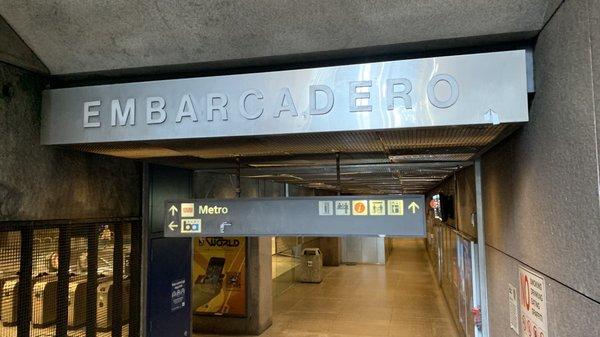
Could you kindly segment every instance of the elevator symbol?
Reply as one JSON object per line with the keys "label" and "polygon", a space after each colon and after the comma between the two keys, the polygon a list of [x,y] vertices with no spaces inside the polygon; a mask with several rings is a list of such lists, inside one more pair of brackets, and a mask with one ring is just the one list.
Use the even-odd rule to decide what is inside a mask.
{"label": "elevator symbol", "polygon": [[319,201],[319,215],[322,216],[328,216],[333,215],[334,211],[333,205],[333,201]]}
{"label": "elevator symbol", "polygon": [[403,200],[388,200],[388,215],[397,216],[403,216],[404,206]]}

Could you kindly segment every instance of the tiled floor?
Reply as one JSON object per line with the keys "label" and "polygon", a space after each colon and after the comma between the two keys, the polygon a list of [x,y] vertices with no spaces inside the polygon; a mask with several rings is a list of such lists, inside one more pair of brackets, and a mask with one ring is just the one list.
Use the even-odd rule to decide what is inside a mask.
{"label": "tiled floor", "polygon": [[325,280],[320,284],[305,284],[299,283],[274,300],[273,326],[260,336],[267,337],[327,337],[360,336],[421,337],[458,337],[441,292],[435,283],[422,240],[395,240],[392,254],[386,266],[366,265],[331,267],[325,269]]}

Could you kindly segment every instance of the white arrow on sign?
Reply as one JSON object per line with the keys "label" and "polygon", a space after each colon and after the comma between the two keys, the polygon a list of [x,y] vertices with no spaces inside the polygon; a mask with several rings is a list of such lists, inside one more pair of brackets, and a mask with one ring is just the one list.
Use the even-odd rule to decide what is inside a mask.
{"label": "white arrow on sign", "polygon": [[172,220],[168,226],[171,231],[175,231],[175,228],[177,228],[180,226],[177,224],[173,221]]}
{"label": "white arrow on sign", "polygon": [[485,120],[493,124],[494,125],[500,124],[499,116],[498,113],[491,109],[489,109],[484,115]]}
{"label": "white arrow on sign", "polygon": [[409,210],[410,208],[413,214],[416,213],[416,210],[421,208],[419,206],[416,202],[413,201],[409,206],[408,205]]}
{"label": "white arrow on sign", "polygon": [[169,213],[170,212],[173,217],[177,211],[178,213],[178,209],[174,206],[176,205],[172,205],[169,209]]}

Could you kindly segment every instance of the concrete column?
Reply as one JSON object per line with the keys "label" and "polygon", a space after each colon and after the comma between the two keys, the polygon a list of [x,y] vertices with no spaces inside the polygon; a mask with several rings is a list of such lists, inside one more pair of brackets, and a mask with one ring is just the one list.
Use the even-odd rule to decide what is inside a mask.
{"label": "concrete column", "polygon": [[341,237],[321,237],[319,241],[319,247],[323,254],[323,266],[339,266],[341,262]]}
{"label": "concrete column", "polygon": [[271,269],[272,265],[271,256],[271,241],[270,237],[248,238],[249,254],[247,258],[248,298],[248,324],[246,333],[251,334],[260,334],[272,325],[272,278]]}
{"label": "concrete column", "polygon": [[[194,332],[222,334],[245,334],[258,335],[271,326],[272,322],[272,289],[271,270],[272,266],[271,253],[271,237],[249,237],[247,241],[246,269],[247,313],[246,317],[198,316],[193,316],[193,328]],[[194,195],[198,198],[235,198],[235,187],[234,180],[227,175],[215,174],[208,174],[196,172],[194,176]],[[275,186],[264,186],[265,182],[260,182],[256,180],[242,179],[241,184],[242,197],[256,197],[263,196],[265,192],[273,190]],[[267,192],[272,195],[276,192]],[[274,184],[269,182],[265,184]]]}

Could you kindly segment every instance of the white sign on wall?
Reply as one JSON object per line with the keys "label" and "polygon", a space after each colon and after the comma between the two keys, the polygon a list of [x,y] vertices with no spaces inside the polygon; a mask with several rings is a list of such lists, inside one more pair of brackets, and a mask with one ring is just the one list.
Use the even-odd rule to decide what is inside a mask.
{"label": "white sign on wall", "polygon": [[520,297],[521,325],[521,336],[534,337],[548,337],[547,318],[546,292],[545,281],[543,277],[525,268],[521,267],[519,269]]}
{"label": "white sign on wall", "polygon": [[519,323],[518,325],[519,317],[519,313],[518,308],[519,304],[518,295],[516,287],[511,284],[508,285],[509,291],[509,309],[510,327],[519,335]]}

